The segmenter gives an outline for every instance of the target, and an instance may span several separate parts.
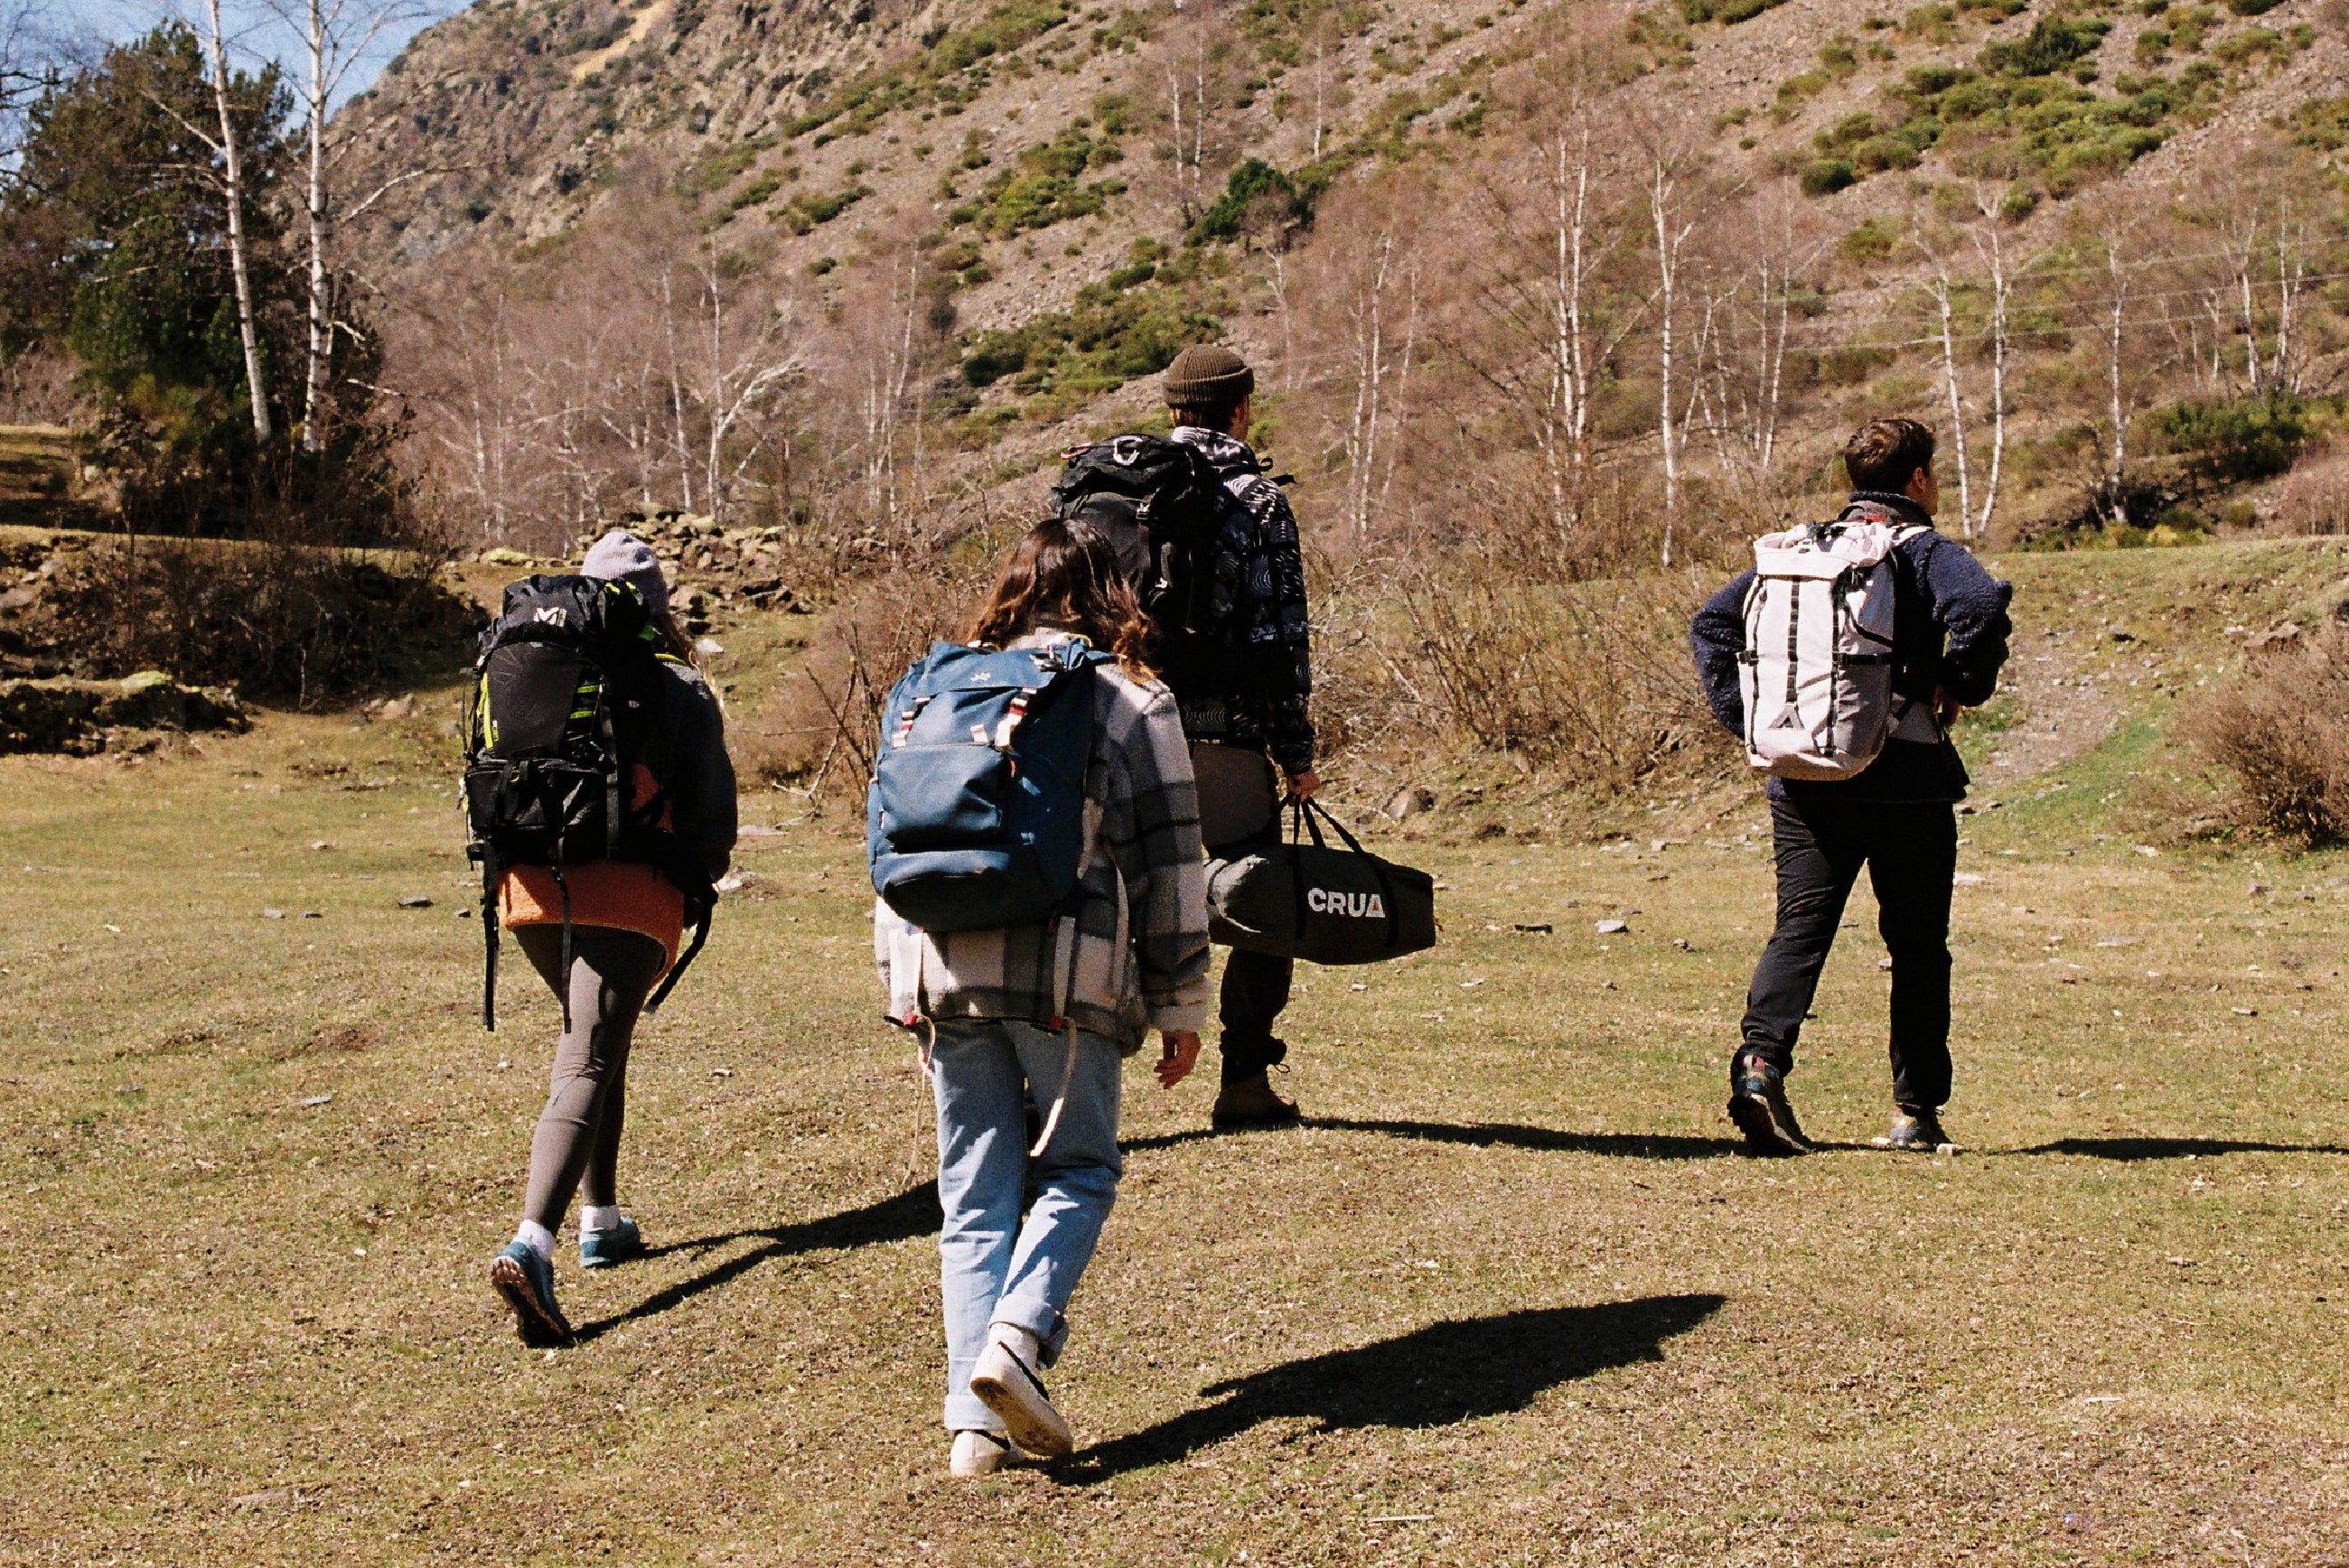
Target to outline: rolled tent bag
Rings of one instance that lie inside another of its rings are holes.
[[[1387,960],[1431,947],[1436,940],[1433,878],[1366,851],[1343,826],[1310,800],[1293,804],[1289,843],[1227,860],[1211,861],[1207,868],[1210,939],[1236,948],[1329,965],[1360,965]],[[1332,848],[1323,835],[1325,822],[1345,847]]]

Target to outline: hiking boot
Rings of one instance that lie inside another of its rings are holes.
[[[1005,1421],[1010,1440],[1028,1452],[1050,1457],[1064,1457],[1074,1451],[1073,1432],[1053,1405],[1033,1366],[1013,1346],[1014,1334],[1032,1344],[1034,1336],[1000,1323],[990,1329],[988,1342],[976,1362],[968,1389]]]
[[[622,1217],[616,1226],[598,1231],[582,1231],[579,1239],[579,1260],[582,1267],[588,1270],[613,1267],[642,1256],[645,1249],[638,1225],[632,1218]]]
[[[1877,1147],[1906,1151],[1933,1153],[1943,1151],[1955,1152],[1957,1148],[1940,1123],[1936,1112],[1930,1109],[1903,1109],[1896,1116],[1887,1135],[1871,1140]]]
[[[1217,1130],[1237,1130],[1292,1126],[1302,1119],[1296,1102],[1280,1096],[1270,1087],[1268,1070],[1222,1086],[1211,1110],[1211,1126]]]
[[[1008,1440],[999,1435],[981,1430],[967,1429],[955,1433],[949,1464],[950,1474],[957,1478],[976,1479],[992,1474],[1008,1461],[1011,1452]]]
[[[1757,1056],[1744,1055],[1737,1061],[1728,1114],[1743,1133],[1752,1152],[1774,1156],[1790,1156],[1809,1152],[1812,1146],[1800,1129],[1784,1091],[1782,1072]]]
[[[508,1244],[494,1259],[490,1269],[490,1284],[514,1311],[519,1335],[524,1344],[536,1349],[569,1345],[574,1331],[556,1303],[551,1264],[526,1242],[516,1241]]]

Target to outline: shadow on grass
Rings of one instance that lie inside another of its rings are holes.
[[[1706,1159],[1743,1153],[1744,1142],[1737,1138],[1658,1134],[1578,1132],[1506,1123],[1447,1124],[1435,1122],[1307,1118],[1305,1126],[1322,1130],[1362,1132],[1431,1141],[1485,1147],[1507,1147],[1531,1150],[1581,1152],[1608,1156],[1664,1160]]]
[[[574,1329],[574,1338],[583,1344],[621,1326],[661,1313],[729,1283],[766,1262],[807,1253],[885,1243],[936,1233],[941,1225],[941,1209],[934,1180],[864,1207],[810,1221],[697,1238],[647,1249],[646,1257],[706,1250],[752,1238],[761,1238],[764,1243],[699,1274],[657,1292],[632,1308]]]
[[[2349,1154],[2349,1147],[2333,1144],[2300,1145],[2259,1141],[2193,1138],[2115,1137],[2107,1138],[2067,1138],[2035,1146],[1999,1152],[2015,1155],[2066,1154],[2130,1162],[2156,1160],[2256,1152],[2280,1153]]]
[[[1288,1363],[1204,1389],[1221,1400],[1084,1451],[1057,1469],[1071,1483],[1086,1484],[1181,1459],[1268,1421],[1288,1418],[1311,1418],[1322,1432],[1375,1427],[1423,1429],[1521,1409],[1547,1389],[1619,1366],[1662,1359],[1662,1342],[1697,1326],[1726,1303],[1722,1295],[1691,1294],[1578,1306],[1526,1310],[1475,1319],[1444,1321],[1392,1339]]]
[[[575,1328],[574,1339],[584,1343],[621,1326],[664,1312],[730,1282],[767,1262],[799,1254],[888,1243],[937,1233],[943,1220],[936,1184],[933,1180],[873,1204],[813,1220],[698,1237],[646,1249],[646,1258],[703,1252],[754,1238],[763,1243],[693,1277],[660,1290],[628,1310]],[[1206,1130],[1191,1130],[1138,1139],[1122,1145],[1128,1154],[1164,1149],[1215,1136]]]

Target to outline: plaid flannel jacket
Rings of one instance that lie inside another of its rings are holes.
[[[1192,739],[1266,748],[1287,773],[1309,771],[1315,760],[1316,736],[1309,714],[1311,686],[1310,630],[1299,526],[1286,496],[1248,445],[1225,433],[1182,426],[1171,438],[1197,449],[1227,481],[1247,476],[1232,489],[1237,503],[1216,542],[1210,613],[1230,676],[1228,690],[1178,693]]]
[[[876,899],[874,914],[875,954],[892,1022],[913,1028],[924,1018],[1015,1019],[1051,1026],[1063,1017],[1133,1053],[1149,1029],[1197,1031],[1206,1020],[1208,963],[1205,868],[1193,770],[1174,698],[1163,684],[1136,682],[1111,663],[1096,670],[1094,740],[1085,784],[1087,833],[1074,921],[998,930],[934,934],[914,927]],[[1068,634],[1042,632],[1013,645],[1041,645]]]

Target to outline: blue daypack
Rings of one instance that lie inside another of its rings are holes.
[[[887,697],[868,803],[868,843],[874,888],[891,909],[916,927],[938,934],[1041,923],[1064,909],[1075,891],[1083,849],[1084,786],[1092,743],[1095,668],[1109,658],[1077,638],[1042,648],[1000,652],[939,642],[900,679]]]

